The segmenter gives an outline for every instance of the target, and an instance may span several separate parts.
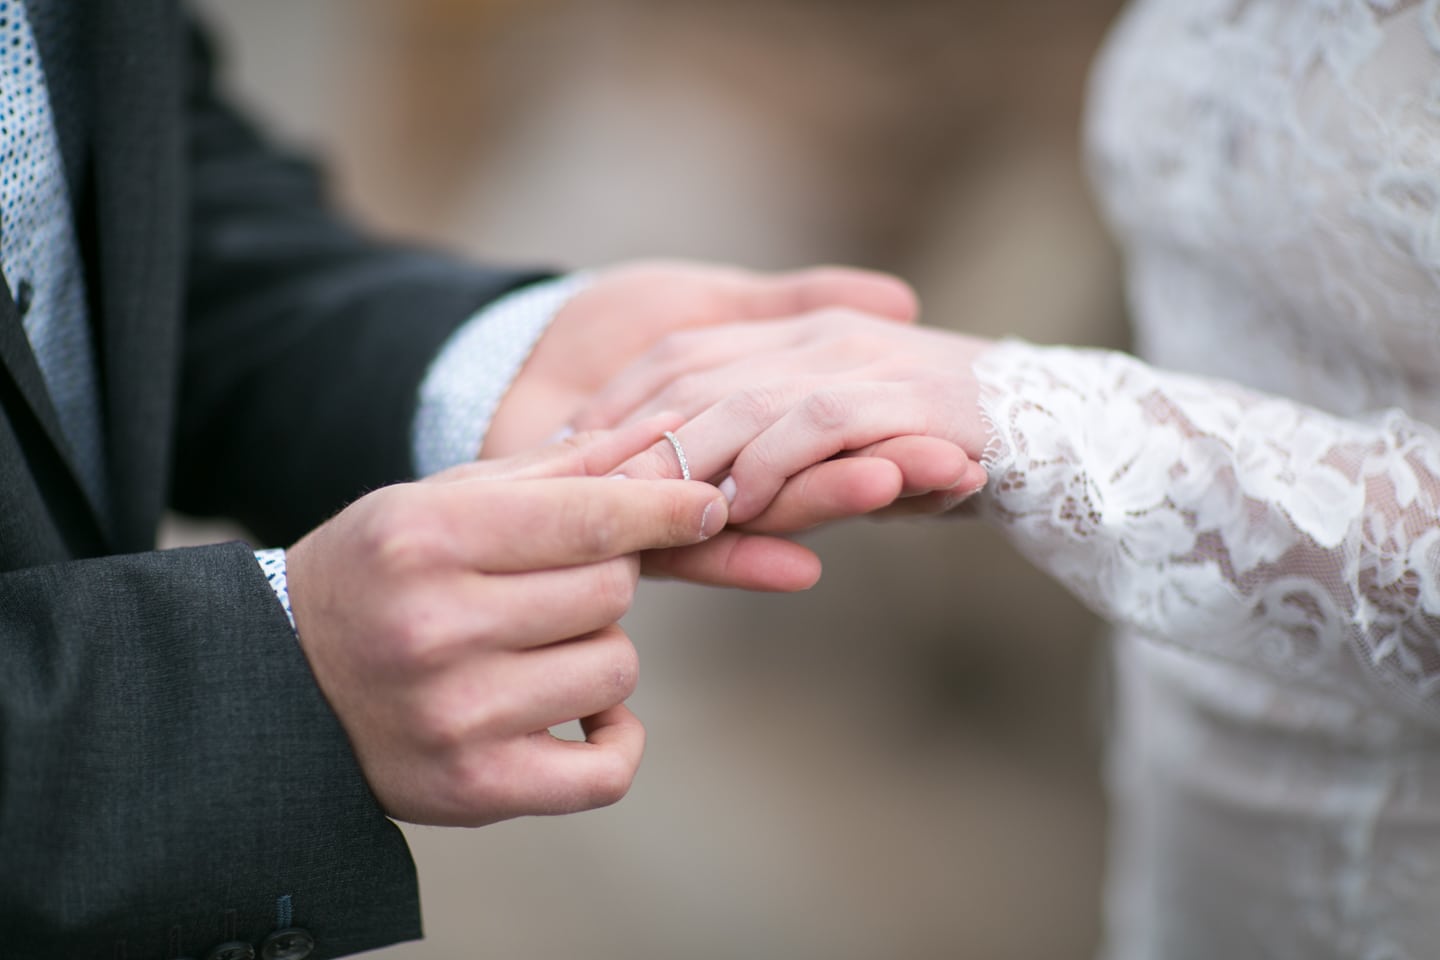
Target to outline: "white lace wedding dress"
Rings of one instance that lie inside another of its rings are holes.
[[[1114,806],[1107,956],[1123,960],[1440,958],[1440,428],[1440,290],[1440,0],[1139,0],[1120,22],[1094,73],[1088,146],[1102,203],[1125,249],[1141,362],[1119,354],[1004,344],[981,362],[986,410],[995,427],[989,509],[1028,554],[1118,625],[1118,713],[1110,758]]]

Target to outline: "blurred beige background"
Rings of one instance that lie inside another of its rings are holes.
[[[709,257],[767,268],[837,260],[896,270],[918,285],[928,323],[1040,340],[1117,344],[1123,335],[1113,252],[1093,216],[1079,163],[1078,130],[1085,71],[1116,0],[406,0],[208,0],[200,4],[228,43],[232,87],[285,138],[328,156],[342,202],[376,227],[498,259],[583,267],[648,255]],[[631,795],[619,807],[567,819],[517,821],[473,832],[409,829],[420,871],[428,940],[374,954],[395,960],[476,957],[526,960],[1025,958],[1087,958],[1097,943],[1103,836],[1098,747],[1104,710],[1104,664],[1098,624],[1061,590],[1033,574],[993,532],[959,520],[910,524],[855,524],[812,538],[827,564],[823,583],[803,597],[758,597],[649,583],[627,625],[643,656],[642,688],[631,703],[651,731],[646,763]],[[170,543],[226,533],[176,522]]]

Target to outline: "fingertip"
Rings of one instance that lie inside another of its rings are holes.
[[[931,494],[930,497],[939,497],[938,506],[933,512],[946,513],[963,507],[968,510],[977,494],[981,492],[988,482],[988,474],[980,465],[972,462],[959,482],[949,489]]]
[[[637,521],[648,528],[637,548],[643,550],[665,550],[696,545],[709,540],[724,530],[730,520],[729,504],[715,486],[699,481],[637,476],[629,469],[636,465],[627,463],[628,489],[623,496],[637,516]]]
[[[728,514],[729,502],[723,495],[711,496],[702,511],[698,542],[703,542],[716,535],[724,529],[728,522]],[[713,486],[709,491],[716,492]]]
[[[914,323],[919,317],[921,306],[917,292],[909,283],[895,276],[877,273],[872,275],[877,303],[869,311],[881,317],[908,323]]]
[[[590,717],[581,718],[580,724],[590,750],[591,764],[585,778],[583,806],[588,810],[614,805],[629,793],[643,757],[646,735],[643,723],[623,704],[618,704]]]
[[[659,442],[666,432],[675,429],[683,421],[680,415],[666,412],[650,415],[607,431],[617,437],[617,446],[627,451],[629,455],[634,455],[646,450]]]
[[[844,307],[895,321],[914,322],[919,312],[918,296],[910,285],[896,276],[877,271],[847,266],[822,265],[772,276],[770,290],[755,301],[756,312],[767,317],[795,315],[830,307]]]
[[[822,565],[819,557],[809,549],[793,542],[779,538],[758,536],[745,536],[737,545],[731,556],[731,572],[744,572],[733,585],[746,589],[765,592],[790,593],[808,590],[817,584],[822,574]]]
[[[888,505],[902,494],[906,479],[900,467],[890,460],[877,457],[852,457],[823,462],[798,475],[803,486],[797,490],[786,485],[762,503],[758,497],[739,503],[743,487],[735,487],[736,501],[730,508],[730,522],[738,526],[761,518],[774,519],[772,507],[787,515],[794,513],[797,506],[812,516],[803,523],[781,521],[779,525],[792,530],[803,529],[828,520],[864,514]],[[795,484],[797,478],[792,478],[786,483]]]
[[[663,411],[643,416],[634,422],[634,426],[638,429],[646,429],[654,432],[656,437],[662,436],[667,431],[673,431],[685,422],[684,416],[678,412],[672,411]]]
[[[893,502],[903,491],[905,480],[902,470],[891,461],[871,458],[856,458],[849,472],[848,484],[849,506],[857,513],[870,511]]]
[[[639,417],[627,417],[624,411],[612,409],[602,400],[591,404],[574,415],[569,424],[561,428],[553,438],[552,442],[562,440],[577,433],[589,433],[637,429],[654,431],[657,437],[666,430],[674,430],[684,422],[684,417],[677,412],[667,411],[649,414]]]
[[[820,559],[809,549],[784,539],[762,535],[725,531],[714,539],[691,547],[650,551],[641,558],[646,576],[678,579],[699,584],[764,592],[794,592],[807,589],[817,582],[821,574]]]
[[[859,452],[862,456],[879,458],[894,462],[904,477],[904,495],[908,497],[939,490],[948,490],[962,482],[972,462],[961,448],[947,440],[921,435],[895,437],[872,445]]]
[[[935,440],[926,445],[925,456],[911,469],[905,469],[907,492],[925,492],[942,489],[949,489],[964,482],[967,472],[975,465],[959,447],[944,441]]]
[[[655,440],[615,468],[631,477],[646,480],[663,480],[676,479],[675,475],[678,471],[672,445],[658,436]]]
[[[988,473],[981,464],[971,461],[967,465],[962,477],[953,488],[963,492],[963,496],[970,497],[980,492],[988,484]]]
[[[966,484],[972,484],[977,491],[985,486],[988,482],[988,472],[981,463],[969,460],[963,480]]]
[[[634,750],[637,742],[642,749],[645,733],[643,722],[622,702],[588,717],[581,718],[579,722],[588,744],[596,746],[623,745]],[[639,751],[634,754],[638,757]]]
[[[814,268],[811,276],[822,302],[812,302],[811,308],[840,305],[896,321],[913,322],[919,315],[919,299],[914,289],[909,283],[894,275],[877,271],[852,267],[827,266]]]
[[[796,562],[788,572],[788,578],[783,580],[777,580],[776,592],[799,592],[808,591],[818,584],[823,574],[823,563],[817,555],[810,553],[808,560],[801,562]]]

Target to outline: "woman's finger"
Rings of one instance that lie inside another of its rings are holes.
[[[568,476],[601,476],[613,471],[618,464],[644,450],[666,431],[678,426],[682,419],[678,414],[661,412],[616,429],[594,430],[570,434],[544,447],[513,456],[495,460],[482,460],[460,465],[432,475],[425,481],[442,483],[469,480],[513,480]]]
[[[926,434],[928,405],[907,383],[840,383],[811,392],[737,453],[730,472],[731,522],[741,525],[755,518],[768,506],[785,482],[805,468],[845,451],[860,449],[881,441],[904,436]]]
[[[948,490],[961,483],[973,463],[962,449],[949,441],[934,437],[913,435],[890,438],[847,453],[848,457],[878,458],[890,461],[901,471],[903,484],[900,496],[908,498],[937,491]]]
[[[750,317],[758,320],[795,316],[828,307],[842,307],[866,313],[878,319],[909,323],[915,320],[919,309],[916,294],[907,283],[891,275],[849,267],[819,266],[765,276],[746,284],[743,293],[746,310]]]
[[[577,429],[611,428],[640,413],[677,380],[740,365],[720,397],[752,382],[755,375],[748,367],[761,358],[769,358],[803,341],[809,334],[803,325],[785,321],[764,324],[744,323],[673,333],[630,365],[593,396],[573,422]]]
[[[701,584],[767,592],[793,592],[809,589],[818,581],[822,570],[819,558],[809,549],[780,538],[727,531],[701,544],[683,548],[649,551],[642,555],[642,571],[647,576],[678,579]]]
[[[744,529],[749,532],[773,534],[795,533],[826,523],[871,513],[890,506],[903,494],[904,476],[894,462],[881,458],[842,458],[827,461],[808,467],[786,481],[774,498],[761,514],[745,524]]]
[[[662,439],[620,465],[618,471],[628,476],[646,478],[672,478],[682,475],[676,442],[686,455],[686,463],[693,478],[707,480],[723,475],[738,454],[814,389],[809,379],[793,378],[764,388],[754,388],[731,395],[672,431],[675,440]]]

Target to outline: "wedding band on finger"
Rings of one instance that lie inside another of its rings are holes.
[[[683,447],[677,436],[672,431],[665,431],[663,435],[665,439],[669,441],[675,452],[681,469],[682,479],[687,480],[691,480],[691,473],[687,457]]]

